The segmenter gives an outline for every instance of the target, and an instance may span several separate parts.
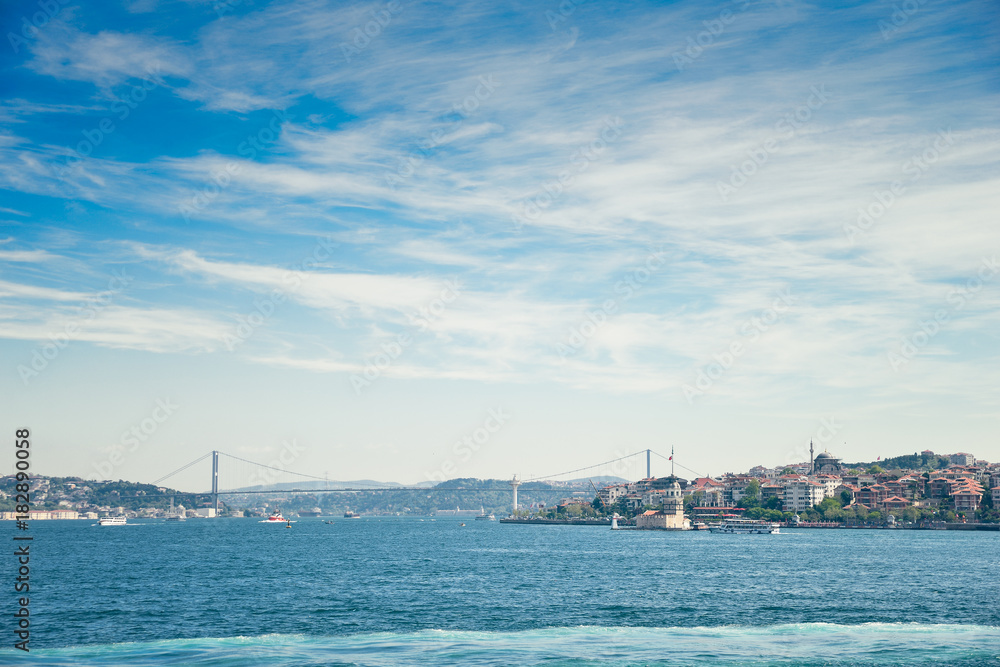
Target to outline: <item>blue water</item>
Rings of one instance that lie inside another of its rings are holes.
[[[506,525],[456,520],[377,519],[335,520],[333,525],[305,518],[289,529],[242,519],[159,522],[101,528],[84,521],[32,522],[31,655],[13,651],[9,615],[4,613],[0,663],[127,665],[530,664],[617,664],[1000,665],[1000,533],[926,531],[792,530],[773,536],[617,531],[599,527]],[[13,572],[9,557],[0,564]]]

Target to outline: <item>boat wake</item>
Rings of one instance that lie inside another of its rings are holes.
[[[835,665],[949,665],[955,667],[1000,666],[1000,629],[992,626],[873,623],[854,625],[809,623],[766,626],[676,627],[563,627],[511,632],[482,632],[433,630],[405,633],[379,633],[332,637],[315,637],[300,635],[187,639],[50,649],[32,649],[31,658],[47,665],[158,665],[171,664],[266,665],[289,667],[293,665],[406,665],[523,664],[568,665],[587,664],[614,665]],[[10,650],[0,650],[0,663]]]

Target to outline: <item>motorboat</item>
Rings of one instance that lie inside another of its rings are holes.
[[[276,509],[268,518],[259,522],[260,523],[288,525],[293,522],[282,516],[281,511]]]

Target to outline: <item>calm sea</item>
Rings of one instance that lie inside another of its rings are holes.
[[[1,664],[92,665],[301,665],[490,664],[1000,665],[1000,533],[849,530],[792,530],[773,536],[617,531],[599,527],[506,525],[449,519],[333,519],[332,526],[319,519],[302,519],[290,529],[245,519],[131,522],[125,527],[97,527],[85,521],[32,522],[31,583],[32,652],[12,650],[13,587],[5,584]],[[5,581],[14,579],[13,558],[0,559]]]

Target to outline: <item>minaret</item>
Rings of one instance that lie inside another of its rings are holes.
[[[810,463],[809,474],[812,475],[815,473],[814,467],[813,444],[812,438],[810,441]]]
[[[518,487],[521,483],[518,479],[516,475],[514,475],[510,483],[512,487],[513,493],[513,500],[512,498],[513,505],[512,516],[516,514],[518,506]]]

